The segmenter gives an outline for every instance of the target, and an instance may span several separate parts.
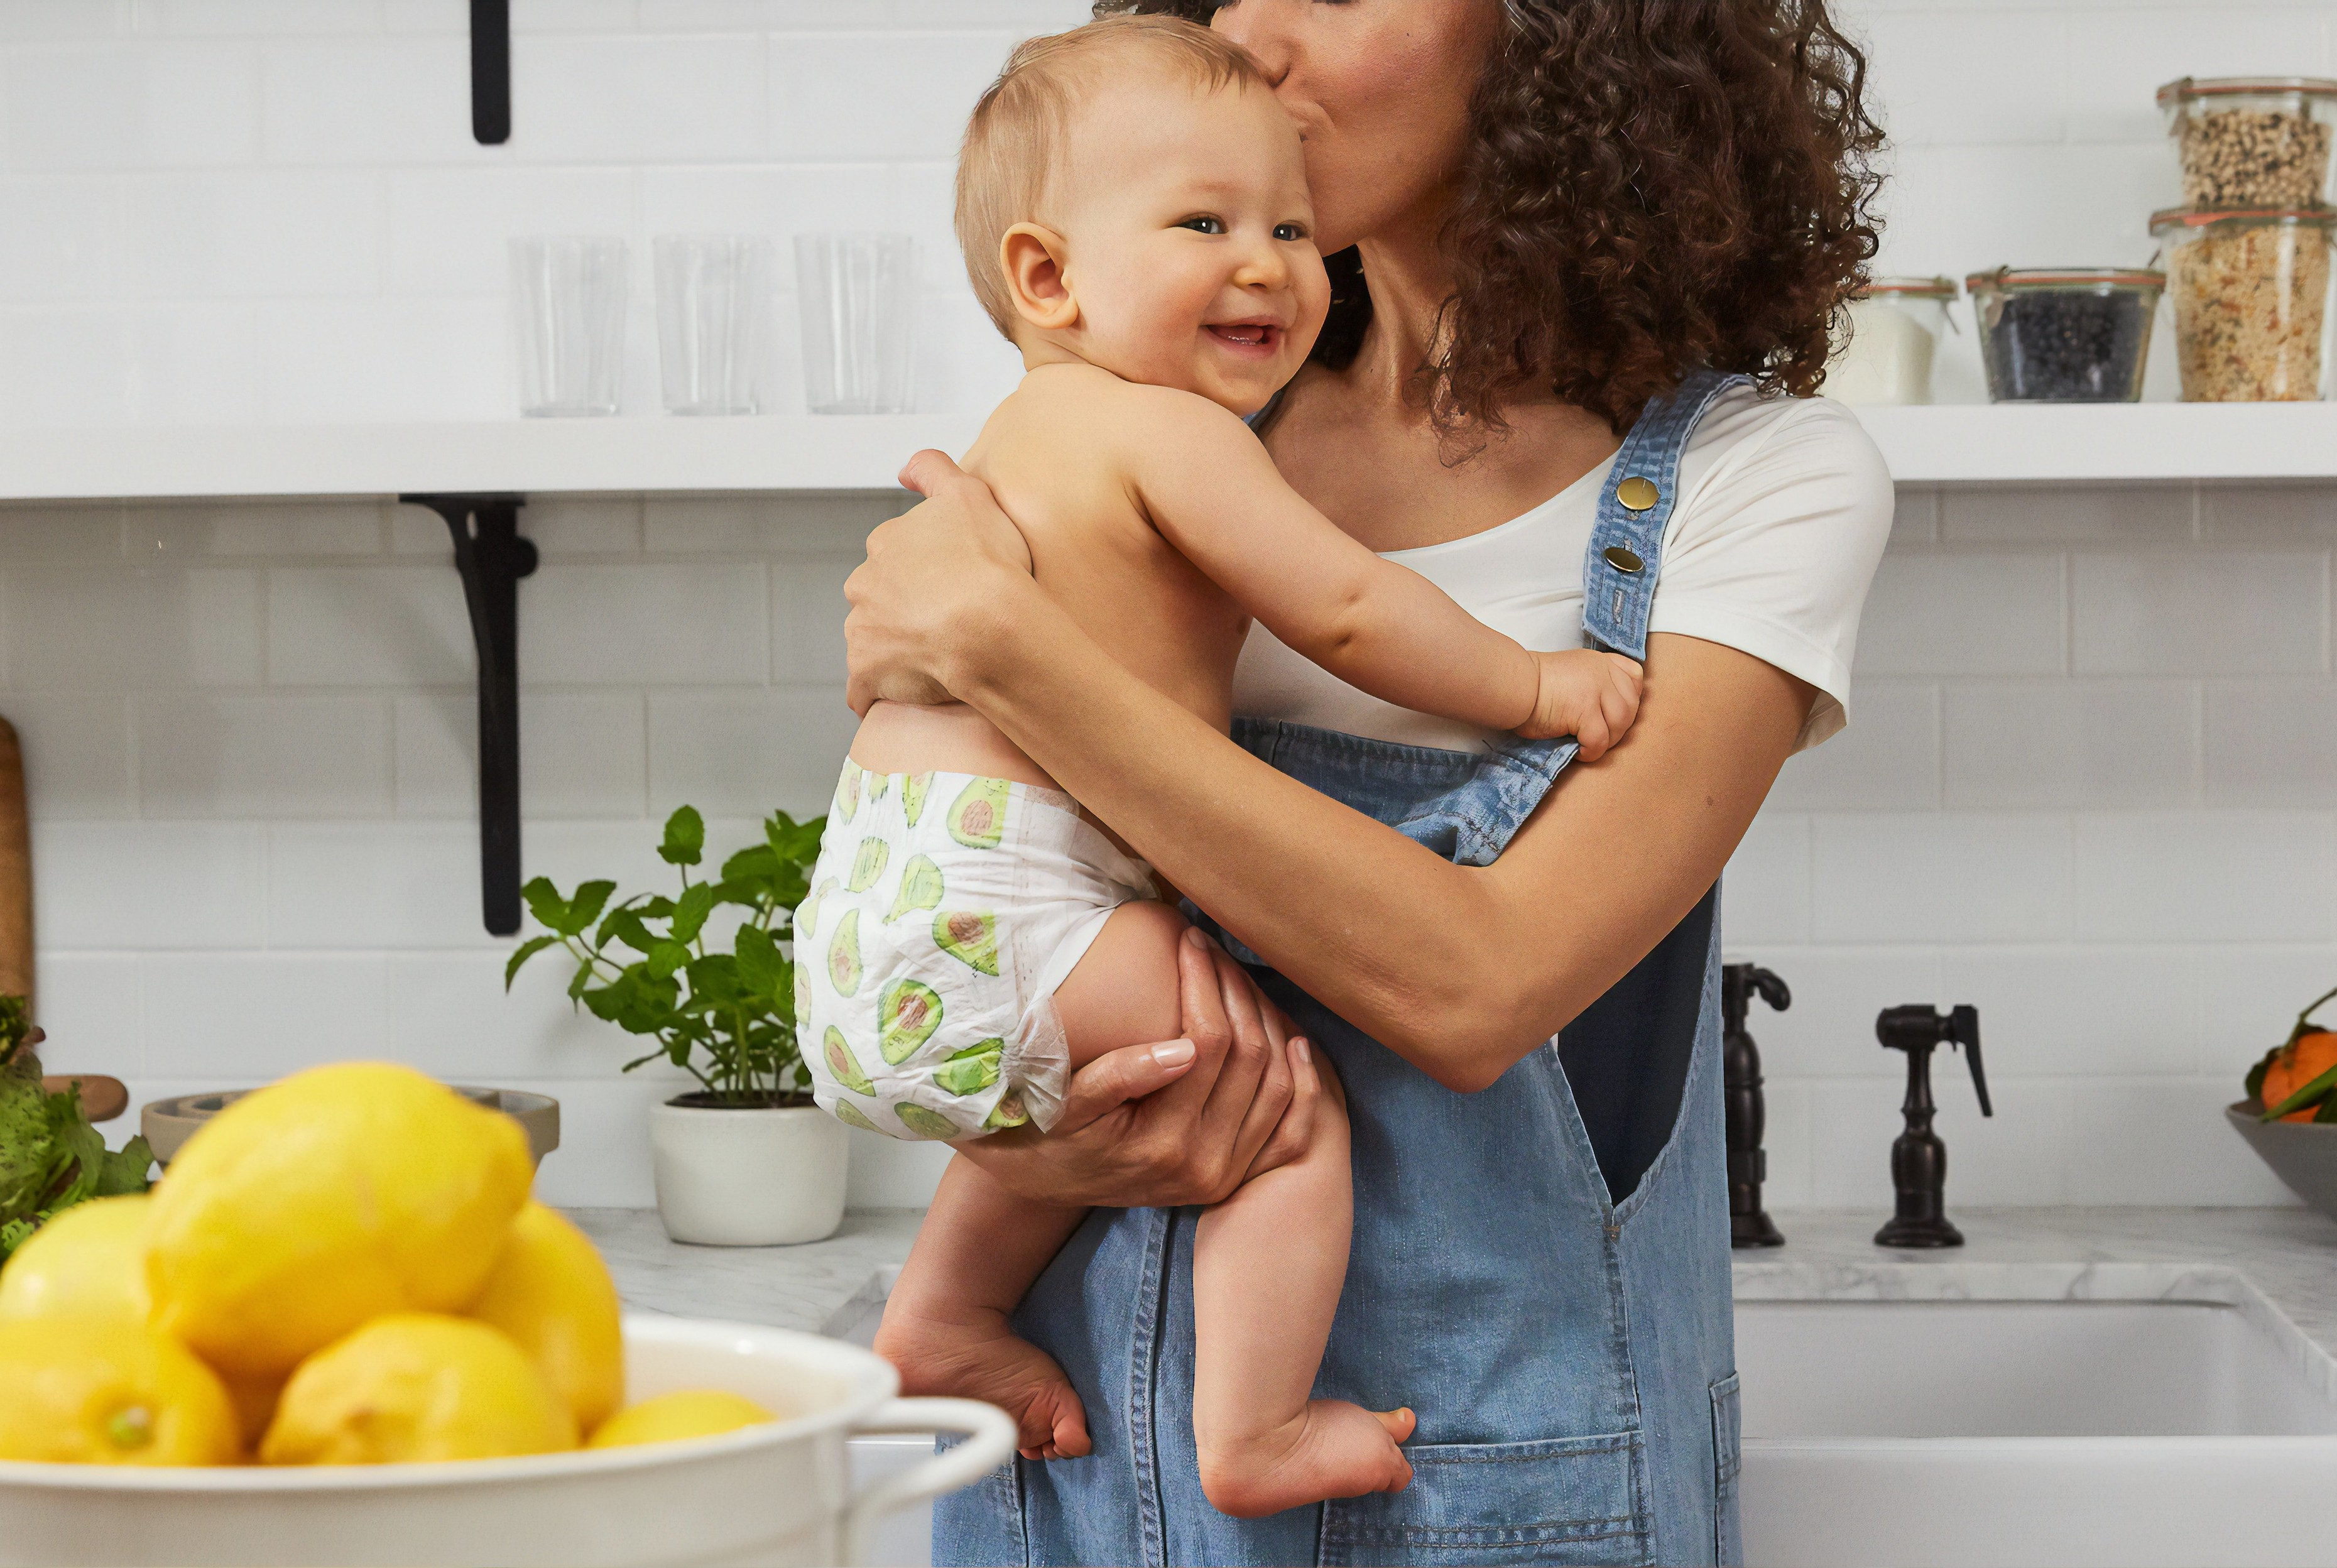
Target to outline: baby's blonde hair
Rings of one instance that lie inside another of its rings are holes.
[[[998,329],[1012,341],[1018,318],[999,255],[1003,236],[1015,223],[1037,220],[1053,176],[1063,160],[1070,126],[1083,93],[1095,89],[1107,74],[1138,62],[1179,75],[1201,92],[1216,92],[1233,85],[1268,85],[1260,66],[1247,51],[1203,26],[1168,15],[1113,15],[1065,33],[1032,38],[1019,45],[977,103],[963,136],[955,186],[955,230],[974,291]]]

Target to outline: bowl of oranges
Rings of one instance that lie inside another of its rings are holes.
[[[2250,1069],[2245,1081],[2246,1098],[2225,1108],[2226,1119],[2291,1191],[2319,1212],[2337,1220],[2337,1032],[2313,1024],[2312,1014],[2337,996],[2332,990],[2300,1013],[2285,1042],[2271,1050]]]
[[[401,1066],[353,1063],[307,1071],[234,1102],[190,1140],[152,1193],[85,1202],[52,1219],[0,1273],[0,1563],[834,1563],[857,1561],[881,1513],[977,1479],[1012,1452],[1015,1427],[1002,1412],[967,1400],[896,1399],[897,1375],[876,1356],[817,1336],[748,1325],[622,1314],[612,1280],[589,1238],[530,1194],[533,1169],[525,1137],[512,1121]],[[849,1492],[844,1444],[857,1432],[936,1430],[967,1434],[964,1443],[856,1497]]]

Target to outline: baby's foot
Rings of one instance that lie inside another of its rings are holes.
[[[1280,1426],[1232,1438],[1213,1437],[1200,1443],[1199,1467],[1204,1494],[1217,1509],[1234,1517],[1253,1518],[1328,1499],[1403,1489],[1412,1478],[1412,1467],[1399,1446],[1412,1436],[1417,1421],[1410,1408],[1374,1413],[1345,1401],[1313,1400],[1300,1416]]]
[[[1056,1362],[1040,1348],[1012,1333],[1002,1315],[984,1314],[971,1322],[945,1322],[888,1310],[874,1346],[900,1372],[904,1396],[949,1396],[982,1400],[1004,1409],[1019,1422],[1022,1456],[1032,1459],[1072,1458],[1091,1451],[1081,1402]]]

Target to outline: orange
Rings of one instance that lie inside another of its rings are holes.
[[[2261,1101],[2268,1111],[2337,1063],[2337,1032],[2314,1031],[2304,1034],[2290,1047],[2274,1055],[2263,1079]],[[2281,1119],[2289,1122],[2311,1122],[2318,1108],[2307,1107]]]

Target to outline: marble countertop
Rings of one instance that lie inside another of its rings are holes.
[[[2043,1208],[1959,1210],[1953,1217],[1968,1239],[1964,1248],[1934,1251],[1883,1250],[1871,1240],[1883,1216],[1872,1211],[1783,1211],[1774,1216],[1788,1240],[1784,1247],[1734,1255],[1738,1300],[2205,1300],[2234,1306],[2288,1350],[2310,1382],[2337,1399],[2337,1222],[2303,1209]],[[832,1334],[845,1334],[883,1303],[916,1230],[919,1210],[855,1210],[831,1240],[792,1248],[727,1249],[674,1244],[650,1210],[579,1210],[572,1216],[603,1250],[627,1305],[633,1309],[748,1321]]]

